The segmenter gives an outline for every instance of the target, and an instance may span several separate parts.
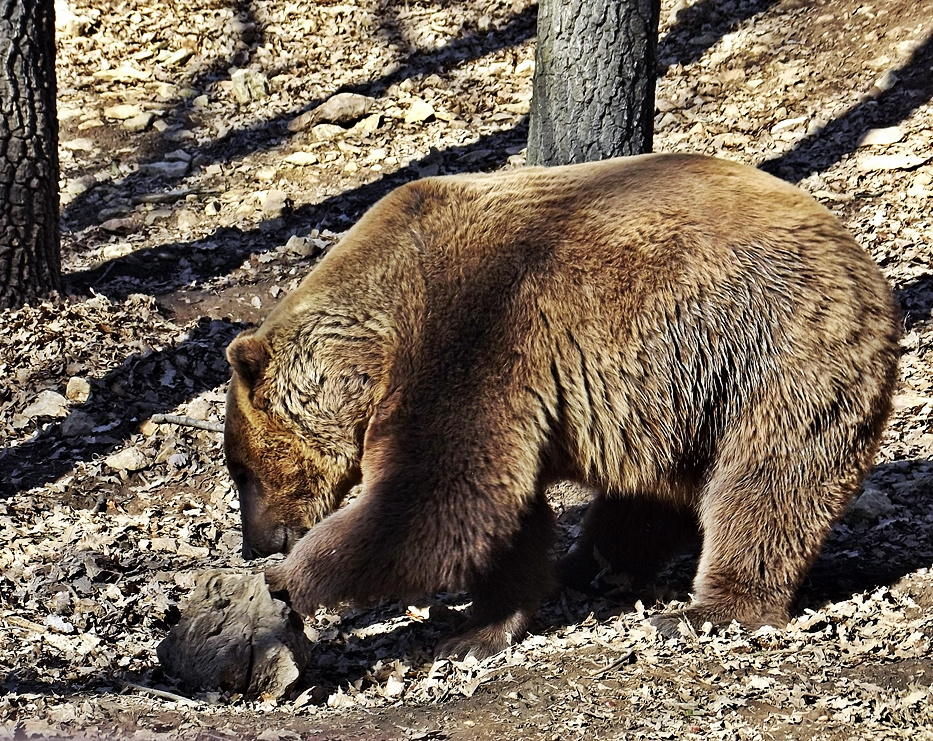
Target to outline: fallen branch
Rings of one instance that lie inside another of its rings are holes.
[[[151,417],[152,424],[173,424],[181,426],[191,427],[216,432],[222,432],[224,429],[224,424],[220,422],[214,422],[203,420],[181,415],[163,414],[156,414]]]
[[[594,670],[590,672],[590,677],[595,678],[600,678],[609,673],[625,665],[633,662],[634,656],[634,650],[629,650],[605,667]]]
[[[178,694],[141,685],[126,681],[121,682],[126,688],[131,689],[160,698],[189,705],[197,705],[200,704],[196,701]]]

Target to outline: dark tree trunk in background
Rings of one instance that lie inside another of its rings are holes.
[[[0,308],[11,307],[47,294],[61,286],[59,208],[55,60],[54,29],[54,0],[0,0],[0,169]]]
[[[652,146],[656,72],[656,58],[660,0],[539,0],[535,74],[527,155],[528,164],[560,165],[649,152]]]

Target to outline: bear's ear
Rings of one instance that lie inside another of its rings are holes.
[[[255,336],[251,330],[238,335],[228,347],[226,353],[227,358],[235,373],[242,378],[248,388],[253,389],[262,378],[271,357],[271,349],[266,341]]]

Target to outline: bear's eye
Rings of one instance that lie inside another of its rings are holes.
[[[228,462],[227,467],[229,473],[235,484],[239,487],[246,485],[250,477],[248,469],[244,466],[235,462]]]

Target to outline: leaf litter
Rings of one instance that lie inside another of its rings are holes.
[[[521,166],[533,69],[534,8],[528,2],[396,3],[235,2],[58,2],[64,246],[69,295],[4,314],[0,350],[0,488],[0,687],[0,737],[129,739],[500,738],[533,739],[597,738],[933,738],[931,641],[933,596],[933,346],[931,32],[928,3],[843,4],[663,2],[655,145],[661,151],[699,151],[766,166],[808,190],[838,215],[881,265],[898,292],[905,328],[900,384],[878,463],[853,511],[834,530],[787,629],[696,631],[675,640],[659,637],[645,618],[688,599],[695,556],[677,560],[638,596],[619,588],[599,599],[569,593],[546,602],[529,637],[487,662],[435,660],[432,647],[469,609],[464,595],[434,595],[415,605],[393,603],[317,613],[304,624],[315,651],[294,693],[277,704],[189,690],[163,675],[154,653],[205,569],[260,569],[241,560],[236,496],[224,471],[221,433],[172,423],[175,416],[221,424],[227,371],[222,350],[237,332],[262,318],[378,195],[415,176]],[[564,544],[573,536],[585,496],[566,486],[553,492]]]

